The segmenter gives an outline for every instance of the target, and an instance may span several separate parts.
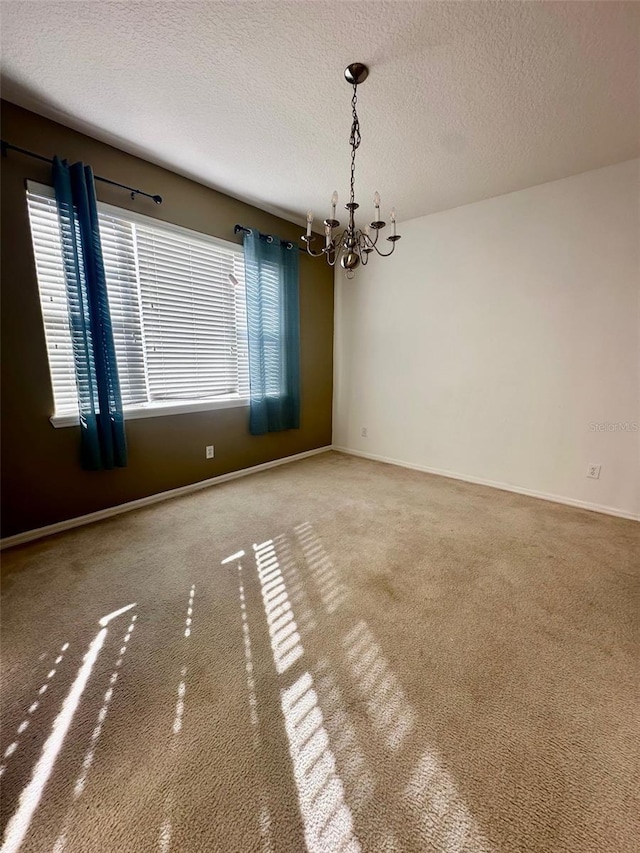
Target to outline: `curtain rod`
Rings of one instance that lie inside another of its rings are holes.
[[[106,178],[95,175],[93,179],[130,191],[131,193],[131,198],[135,198],[137,194],[151,199],[157,204],[162,204],[162,197],[159,195],[153,195],[126,185],[122,184]],[[24,155],[29,156],[44,162],[53,163],[52,159],[9,143],[1,139],[0,141],[2,156],[7,156],[8,150],[13,150]]]
[[[238,224],[234,225],[234,234],[243,233],[251,233],[251,229],[245,226]],[[294,242],[289,240],[281,240],[280,242],[288,245],[292,247],[297,247],[299,251],[306,252],[305,248],[298,245]],[[271,238],[271,242],[273,239],[272,235],[265,234],[261,232],[258,232],[260,239],[266,239]]]

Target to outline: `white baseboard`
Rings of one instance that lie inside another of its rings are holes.
[[[640,515],[632,513],[619,509],[557,495],[545,493],[525,488],[449,471],[410,463],[395,459],[334,445],[333,450],[347,454],[410,469],[498,489],[570,506],[622,518],[639,521]]]
[[[537,491],[440,469],[414,464],[395,459],[338,446],[329,445],[218,476],[84,515],[0,539],[0,550],[23,544],[77,527],[96,522],[120,514],[138,509],[166,500],[184,495],[225,482],[332,450],[351,455],[423,472],[494,488],[583,509],[632,520],[640,521],[640,515],[614,508],[579,500]]]
[[[91,513],[0,539],[0,550],[22,544],[84,525],[96,522],[119,514],[138,509],[166,500],[184,495],[242,477],[332,450],[332,446],[328,445],[239,470],[220,475],[170,490],[158,493]]]

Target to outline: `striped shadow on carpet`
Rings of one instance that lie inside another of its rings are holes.
[[[6,552],[2,604],[2,851],[185,853],[191,851],[323,853],[365,851],[439,851],[443,853],[623,853],[633,850],[638,833],[634,708],[636,703],[638,524],[338,454],[325,454]]]

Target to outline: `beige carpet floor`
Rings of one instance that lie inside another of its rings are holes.
[[[624,853],[638,849],[637,634],[640,525],[631,522],[330,452],[13,550],[4,555],[2,614],[2,853],[18,849],[35,853],[188,853],[195,851],[297,853],[425,851],[444,853]]]

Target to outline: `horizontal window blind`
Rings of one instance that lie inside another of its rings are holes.
[[[234,286],[229,278],[234,269],[231,253],[185,239],[180,236],[163,234],[154,229],[136,225],[142,307],[144,322],[150,400],[196,399],[233,394],[237,390],[238,364]]]
[[[148,402],[148,395],[144,351],[144,342],[140,312],[138,279],[136,265],[136,253],[132,223],[115,216],[99,211],[99,223],[110,311],[123,406],[130,406]]]
[[[186,402],[246,398],[249,393],[246,304],[242,250],[192,232],[99,204],[99,221],[109,301],[124,409],[178,401]],[[32,236],[54,395],[56,416],[77,412],[76,384],[57,210],[52,189],[30,190],[27,194]]]
[[[60,231],[55,200],[28,193],[28,205],[37,276],[39,287],[56,414],[78,411],[73,351],[70,331]]]

